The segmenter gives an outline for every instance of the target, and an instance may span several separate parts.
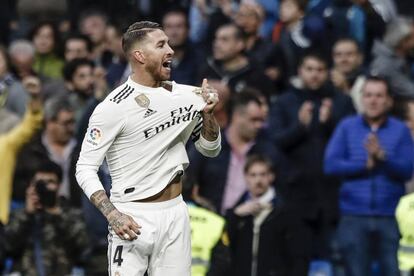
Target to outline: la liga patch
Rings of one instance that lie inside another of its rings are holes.
[[[100,142],[102,138],[103,134],[103,133],[101,129],[97,127],[92,127],[88,130],[87,137],[86,141],[91,144],[95,146],[99,145]]]

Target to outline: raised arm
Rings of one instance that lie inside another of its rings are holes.
[[[196,149],[205,156],[209,157],[213,157],[217,156],[220,152],[221,148],[221,143],[220,128],[217,122],[213,113],[215,107],[219,101],[217,90],[213,88],[208,85],[207,79],[203,79],[202,90],[201,95],[207,104],[203,110],[202,115],[202,121],[200,121],[201,127],[201,134],[200,129],[196,126],[195,130],[193,133]]]

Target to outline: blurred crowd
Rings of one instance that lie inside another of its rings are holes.
[[[107,275],[107,221],[81,192],[75,178],[75,171],[81,143],[86,134],[89,119],[94,109],[111,91],[127,79],[131,71],[122,49],[122,34],[131,23],[141,20],[161,22],[174,52],[171,79],[179,83],[200,86],[203,77],[219,92],[220,102],[214,112],[222,130],[222,150],[217,158],[208,159],[199,154],[191,143],[187,146],[190,162],[184,178],[184,195],[189,207],[192,231],[193,276],[222,276],[334,275],[339,276],[396,275],[414,275],[414,199],[412,182],[414,157],[414,3],[409,0],[93,0],[5,0],[0,3],[0,271],[7,275]],[[109,169],[104,160],[98,174],[109,196],[111,184]]]

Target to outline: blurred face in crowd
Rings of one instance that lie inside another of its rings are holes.
[[[245,3],[241,4],[236,16],[235,20],[236,24],[248,34],[255,34],[258,32],[262,22],[261,17],[260,19],[261,7],[257,4],[248,4]]]
[[[156,81],[162,81],[170,79],[171,69],[171,64],[174,53],[172,49],[169,44],[169,40],[165,33],[161,29],[157,29],[146,34],[146,38],[140,43],[139,49],[132,54],[137,57],[138,62],[144,65],[144,70],[148,72],[152,77]]]
[[[93,69],[91,66],[87,65],[82,65],[77,68],[77,69],[74,74],[72,80],[72,85],[74,90],[81,92],[88,95],[92,94],[93,90]]]
[[[163,28],[165,33],[168,37],[170,46],[173,48],[179,47],[184,45],[188,37],[188,27],[187,27],[185,14],[179,13],[169,13],[164,17],[163,22]]]
[[[20,77],[23,78],[28,74],[31,73],[32,67],[34,62],[34,58],[33,54],[22,51],[18,51],[10,55],[11,61],[17,70]]]
[[[41,27],[40,27],[36,34],[34,35],[33,40],[34,45],[37,53],[42,54],[46,54],[52,52],[54,48],[55,44],[53,30],[51,26],[49,25],[45,25]]]
[[[287,24],[298,21],[299,20],[303,17],[304,13],[300,9],[296,1],[292,0],[283,0],[280,5],[279,15],[280,21]]]
[[[116,29],[112,26],[109,26],[106,30],[105,36],[105,40],[107,45],[108,50],[109,50],[115,55],[119,57],[123,57],[124,53],[122,47],[122,38],[118,33]]]
[[[334,68],[340,72],[344,74],[350,74],[361,66],[362,62],[362,56],[355,42],[346,40],[340,41],[335,44],[333,48],[333,54]]]
[[[327,80],[328,76],[328,73],[326,65],[323,61],[313,57],[306,57],[299,68],[299,76],[303,83],[306,89],[315,90],[320,89]]]
[[[232,124],[235,124],[236,128],[241,139],[249,142],[255,140],[259,132],[263,128],[265,117],[264,119],[263,109],[258,103],[254,102],[250,102],[243,108],[234,111],[234,114],[232,118]]]
[[[89,54],[87,42],[82,39],[74,38],[66,41],[65,48],[65,60],[67,61],[71,61],[76,58],[88,58]]]
[[[217,30],[215,38],[213,45],[213,55],[216,60],[223,61],[227,61],[231,60],[236,57],[241,53],[244,48],[244,44],[243,40],[236,37],[237,29],[233,26],[223,26]]]
[[[92,15],[83,19],[81,23],[81,32],[89,37],[94,44],[99,44],[103,42],[105,37],[105,32],[107,25],[105,19],[98,15]]]
[[[385,116],[392,106],[392,98],[388,95],[387,91],[387,87],[385,83],[381,81],[368,80],[366,83],[362,92],[362,102],[365,118],[372,120],[377,120]]]
[[[8,70],[6,54],[3,50],[0,49],[0,77],[2,77],[6,74]]]
[[[262,162],[254,162],[249,168],[245,174],[246,184],[247,182],[247,188],[250,193],[253,197],[259,197],[266,193],[270,187],[274,179],[274,175],[271,171],[267,164]]]
[[[46,130],[55,143],[62,145],[66,145],[74,135],[75,131],[75,114],[73,111],[65,110],[61,110],[58,114],[56,120],[49,120],[47,123]]]

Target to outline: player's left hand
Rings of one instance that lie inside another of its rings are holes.
[[[217,90],[211,87],[208,83],[207,79],[203,79],[202,87],[201,88],[202,90],[201,95],[207,104],[203,110],[204,113],[212,114],[215,108],[219,101]]]

